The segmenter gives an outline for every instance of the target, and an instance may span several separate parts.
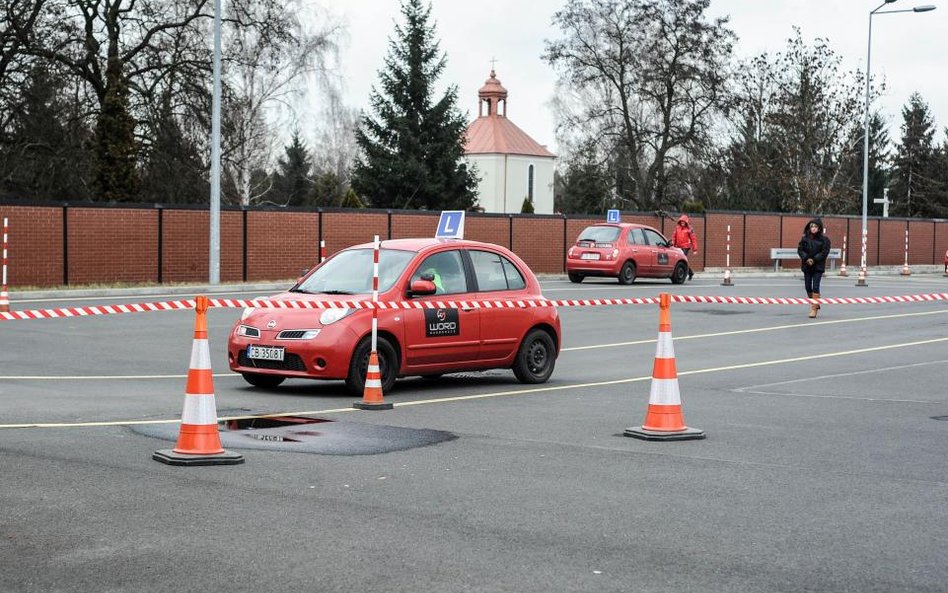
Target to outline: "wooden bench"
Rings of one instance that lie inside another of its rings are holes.
[[[795,260],[799,262],[800,258],[796,248],[770,248],[770,258],[774,260],[774,271],[778,271],[781,260]],[[841,259],[841,249],[836,248],[832,248],[829,253],[828,259],[831,269],[835,267],[835,260]]]

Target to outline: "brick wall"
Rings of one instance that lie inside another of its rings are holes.
[[[68,280],[70,284],[111,283],[121,282],[136,283],[157,282],[158,256],[158,210],[132,209],[69,208],[67,212],[68,270]]]
[[[9,286],[48,286],[61,284],[63,275],[63,220],[61,207],[13,207],[0,205],[0,224],[3,218],[8,218],[8,244],[7,249],[8,263],[7,278]]]
[[[8,282],[10,288],[101,283],[204,282],[209,276],[209,211],[175,207],[133,207],[0,204],[0,217],[10,218]],[[370,242],[376,233],[383,239],[435,235],[438,212],[363,210],[316,211],[255,209],[221,211],[220,277],[223,282],[291,279],[318,262],[320,238],[326,242],[327,256],[355,244]],[[694,269],[725,266],[729,249],[731,267],[770,267],[769,249],[773,247],[795,247],[810,216],[760,213],[710,212],[690,217],[698,237],[699,253],[690,259]],[[563,273],[566,252],[586,226],[602,222],[602,217],[565,217],[561,215],[508,215],[468,213],[465,223],[465,238],[511,247],[537,273]],[[872,218],[868,222],[867,265],[902,265],[905,255],[905,229],[909,228],[909,264],[942,264],[948,245],[948,220],[916,220]],[[834,247],[842,248],[846,236],[847,266],[859,266],[861,217],[822,217]],[[622,213],[622,221],[651,225],[671,237],[675,218],[646,213]],[[796,267],[796,263],[785,261],[783,265]]]

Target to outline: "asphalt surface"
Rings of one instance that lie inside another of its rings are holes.
[[[817,320],[807,319],[805,306],[673,304],[672,329],[685,421],[709,435],[699,441],[649,442],[621,436],[625,428],[642,423],[646,409],[659,319],[656,306],[563,308],[564,347],[550,382],[538,386],[520,385],[509,370],[449,375],[436,381],[408,378],[384,395],[394,410],[356,411],[341,382],[290,381],[272,390],[253,389],[226,369],[225,337],[240,311],[211,309],[208,320],[218,414],[229,418],[284,414],[324,420],[306,427],[308,447],[222,430],[226,447],[245,456],[242,466],[174,467],[152,461],[152,452],[174,445],[192,340],[193,311],[178,311],[0,323],[0,592],[170,591],[559,592],[621,591],[836,592],[948,591],[948,388],[948,301],[906,304],[824,305]],[[543,278],[544,295],[552,299],[649,296],[664,292],[701,295],[802,296],[802,283],[794,274],[734,275],[731,287],[710,271],[682,286],[640,280],[626,288],[606,279],[575,285],[558,278]],[[872,275],[868,287],[855,287],[852,270],[848,278],[826,277],[823,296],[872,296],[948,292],[948,279],[939,274]],[[11,293],[16,309],[162,300],[164,289],[149,294]],[[252,298],[276,286],[214,288]],[[284,429],[261,427],[261,434],[287,436]],[[321,436],[335,445],[320,450]]]

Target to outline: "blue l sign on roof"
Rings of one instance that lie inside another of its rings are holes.
[[[607,223],[619,223],[621,220],[620,215],[620,211],[617,209],[611,209],[607,211]]]
[[[439,239],[462,239],[464,227],[464,211],[442,211],[435,237]]]

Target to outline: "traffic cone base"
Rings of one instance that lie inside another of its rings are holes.
[[[726,270],[725,271],[724,278],[721,284],[723,286],[733,286],[733,284],[731,278],[730,270],[728,269]]]
[[[367,410],[384,410],[393,409],[393,403],[367,403],[363,401],[357,401],[353,403],[353,407],[358,409]]]
[[[623,434],[626,436],[636,438],[643,440],[662,441],[685,440],[697,440],[706,438],[706,434],[703,430],[687,427],[683,430],[674,432],[650,430],[640,426],[626,428]]]
[[[378,360],[377,352],[374,350],[370,352],[363,395],[363,399],[353,403],[353,407],[357,409],[368,410],[382,410],[393,409],[393,404],[384,402],[381,381],[381,373]]]
[[[244,463],[244,459],[242,455],[226,451],[226,450],[219,454],[204,454],[196,455],[179,453],[171,449],[154,451],[152,459],[169,465],[182,466],[232,465]]]

